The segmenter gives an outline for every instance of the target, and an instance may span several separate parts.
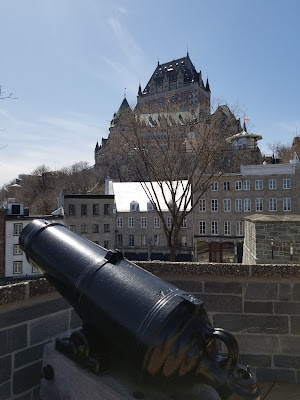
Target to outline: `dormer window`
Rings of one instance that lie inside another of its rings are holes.
[[[135,201],[132,201],[130,204],[130,211],[134,212],[139,210],[139,203]]]
[[[148,202],[147,205],[147,211],[153,211],[154,209],[154,207],[152,203],[150,202]]]

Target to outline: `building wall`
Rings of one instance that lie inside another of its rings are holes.
[[[5,275],[5,224],[6,210],[4,209],[0,209],[0,279],[4,277]]]
[[[300,383],[300,265],[263,265],[215,264],[146,262],[139,265],[185,291],[192,293],[203,300],[211,321],[215,327],[221,327],[233,333],[238,341],[240,349],[239,363],[249,364],[256,373],[259,381],[268,381]],[[19,398],[37,400],[39,387],[43,345],[61,334],[79,327],[80,321],[74,312],[64,300],[59,297],[45,280],[41,280],[0,287],[0,396],[2,400]]]
[[[205,211],[201,211],[200,205],[195,208],[194,214],[195,255],[197,252],[197,260],[201,260],[202,255],[201,250],[203,248],[202,244],[206,243],[217,242],[226,243],[230,242],[236,244],[243,243],[245,234],[244,227],[244,219],[252,214],[271,215],[288,215],[300,213],[300,203],[299,199],[300,187],[299,188],[300,163],[296,164],[258,165],[241,166],[241,173],[237,174],[226,174],[218,178],[216,182],[217,186],[217,190],[208,190],[203,194],[202,198],[205,202]],[[212,221],[216,221],[218,225],[218,233],[213,235],[212,228]],[[231,228],[231,233],[226,235],[224,226],[225,222],[229,223]],[[200,222],[205,223],[206,227],[206,233],[200,233]],[[224,201],[230,201],[230,211],[225,211],[224,205]],[[290,208],[284,211],[284,199],[290,199],[285,201],[285,205],[290,200]],[[217,210],[213,212],[212,205],[212,199],[217,203]],[[262,208],[257,208],[257,199],[261,199]],[[271,182],[277,184],[275,189],[270,188]],[[236,202],[241,203],[241,210],[237,208]],[[269,203],[275,199],[273,205],[274,210]],[[288,183],[290,184],[289,188],[283,188]],[[259,190],[258,181],[262,185]],[[203,261],[208,261],[208,257]],[[249,208],[245,207],[249,204]]]
[[[64,215],[65,225],[79,235],[88,239],[106,248],[115,248],[115,226],[114,203],[114,195],[96,195],[88,194],[80,195],[78,194],[70,195],[65,194],[62,198],[62,205],[64,209]],[[72,210],[73,207],[74,213]]]
[[[255,215],[246,219],[245,224],[245,237],[244,248],[243,263],[248,264],[276,263],[291,264],[300,263],[300,219],[299,215],[291,215],[288,217],[260,216]]]

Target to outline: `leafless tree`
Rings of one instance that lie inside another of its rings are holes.
[[[181,227],[186,217],[198,204],[203,194],[219,176],[231,168],[232,150],[224,139],[232,133],[227,121],[222,119],[218,113],[213,116],[206,115],[201,118],[192,117],[192,113],[186,114],[185,119],[178,114],[143,114],[136,110],[125,120],[126,130],[122,124],[115,130],[113,139],[126,157],[126,163],[123,167],[130,169],[131,173],[141,184],[161,221],[170,253],[170,261],[175,261],[178,247]],[[166,222],[166,208],[172,221],[171,225]],[[232,132],[237,133],[236,126]]]

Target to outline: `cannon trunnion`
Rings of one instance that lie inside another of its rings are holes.
[[[83,321],[83,330],[74,332],[69,339],[58,339],[58,348],[66,353],[72,354],[73,358],[91,364],[95,361],[96,371],[107,368],[109,364],[109,351],[116,352],[136,370],[138,375],[157,382],[170,382],[174,381],[205,383],[215,388],[223,399],[260,399],[260,391],[254,375],[248,367],[241,366],[237,362],[239,352],[238,345],[233,335],[219,328],[212,328],[201,300],[156,277],[125,259],[118,250],[108,251],[68,230],[63,224],[36,219],[24,228],[20,236],[20,244],[32,266],[36,267],[74,308]],[[219,341],[225,349],[226,356],[222,356],[217,349]]]

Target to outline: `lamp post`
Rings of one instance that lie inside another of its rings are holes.
[[[271,246],[272,256],[272,260],[274,260],[274,241],[275,240],[271,239]]]
[[[290,242],[290,259],[293,260],[293,244],[294,243]]]

